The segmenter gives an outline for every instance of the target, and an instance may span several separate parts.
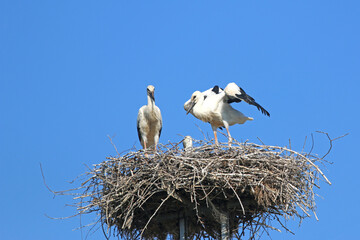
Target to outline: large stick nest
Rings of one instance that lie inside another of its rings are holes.
[[[313,188],[318,186],[321,177],[330,184],[317,165],[322,159],[305,153],[301,154],[285,147],[271,146],[234,142],[231,148],[224,145],[217,147],[204,141],[196,141],[195,147],[186,151],[177,144],[160,145],[157,152],[145,154],[142,150],[129,152],[122,156],[112,157],[96,166],[87,173],[88,179],[81,184],[84,191],[78,198],[79,202],[78,209],[79,213],[98,212],[103,230],[113,229],[113,234],[127,239],[164,239],[169,235],[178,240],[179,234],[179,218],[186,218],[187,236],[198,239],[206,235],[216,239],[220,239],[220,228],[219,219],[222,214],[229,214],[229,225],[234,237],[240,239],[246,230],[250,230],[249,239],[256,238],[256,232],[260,229],[275,229],[273,223],[287,230],[281,221],[290,217],[302,219],[315,212],[315,196]]]

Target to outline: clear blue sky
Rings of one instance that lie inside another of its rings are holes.
[[[234,106],[256,120],[230,128],[235,139],[258,142],[257,137],[267,144],[286,146],[290,137],[294,149],[301,150],[305,137],[318,130],[327,131],[333,138],[349,132],[349,136],[336,142],[328,160],[335,162],[324,170],[333,185],[322,183],[317,200],[319,222],[313,218],[305,220],[301,227],[289,220],[288,225],[297,235],[272,232],[273,239],[355,239],[359,229],[359,156],[357,150],[359,146],[360,32],[360,1],[181,1],[30,1],[2,0],[0,4],[0,115],[1,204],[0,233],[1,239],[73,240],[81,238],[81,231],[71,231],[79,226],[79,218],[67,220],[53,220],[44,216],[64,217],[74,213],[74,209],[64,205],[73,202],[70,197],[55,197],[44,187],[39,167],[42,162],[48,184],[57,191],[75,187],[67,182],[86,171],[85,164],[90,166],[116,154],[106,135],[111,135],[119,151],[131,148],[134,144],[139,148],[136,130],[137,110],[146,103],[146,85],[153,84],[156,88],[156,102],[163,114],[163,132],[160,143],[182,140],[179,134],[203,139],[197,125],[212,137],[211,126],[185,114],[182,105],[195,90],[205,90],[217,84],[223,87],[229,82],[236,82],[272,114],[270,118],[265,117],[254,107],[241,103]],[[327,150],[328,142],[324,136],[315,133],[315,152],[323,155]],[[101,239],[102,232],[91,234],[88,239]],[[93,215],[82,219],[84,225],[97,217]]]

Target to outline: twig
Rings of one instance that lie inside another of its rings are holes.
[[[330,152],[332,148],[333,147],[332,142],[336,140],[344,137],[348,135],[350,133],[347,133],[341,136],[337,137],[333,139],[331,139],[328,133],[320,131],[316,131],[316,132],[321,133],[326,135],[329,141],[330,146],[327,152],[321,159],[324,159]]]

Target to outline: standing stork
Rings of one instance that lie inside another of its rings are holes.
[[[156,150],[156,148],[162,129],[162,118],[160,110],[155,104],[154,91],[155,87],[150,84],[147,88],[147,98],[148,104],[141,107],[138,112],[137,121],[137,129],[139,140],[143,148],[146,149],[152,147]]]
[[[218,145],[217,132],[217,128],[225,127],[229,138],[229,146],[231,146],[232,138],[228,127],[237,124],[243,124],[249,120],[253,120],[253,117],[248,117],[239,111],[233,108],[230,104],[234,102],[239,102],[244,101],[255,106],[265,115],[270,116],[270,114],[242,89],[234,83],[229,83],[224,90],[216,86],[204,92],[196,91],[192,94],[191,98],[184,104],[184,109],[186,110],[187,114],[190,113],[202,121],[210,123],[215,137],[215,144]]]

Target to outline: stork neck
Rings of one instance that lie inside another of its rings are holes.
[[[202,114],[203,106],[204,101],[203,96],[201,96],[196,103],[193,108],[193,112],[198,115],[198,114]]]
[[[155,101],[148,95],[147,97],[148,101],[148,106],[152,109],[153,109],[155,105]]]

